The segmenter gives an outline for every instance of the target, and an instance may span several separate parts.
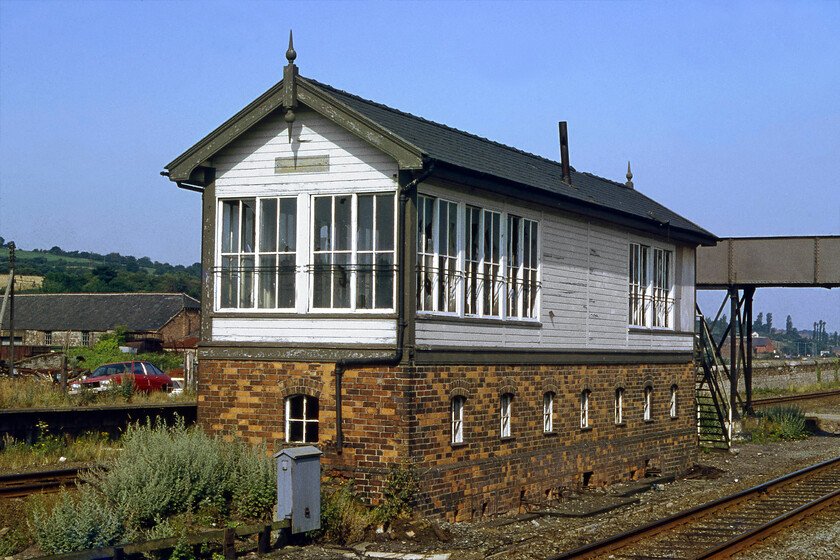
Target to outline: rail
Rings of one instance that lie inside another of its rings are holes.
[[[605,539],[550,558],[545,560],[579,560],[610,555],[614,558],[629,557],[662,557],[691,560],[722,558],[744,549],[802,517],[836,502],[840,497],[840,456],[743,491]],[[633,550],[640,541],[643,541],[644,550]],[[622,549],[621,555],[614,553]]]
[[[97,467],[81,467],[73,468],[12,474],[0,476],[0,498],[19,497],[41,492],[56,492],[62,487],[74,484],[79,479],[79,475]]]

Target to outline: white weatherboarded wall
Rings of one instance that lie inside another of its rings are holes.
[[[214,157],[213,163],[216,169],[216,195],[218,199],[269,196],[296,196],[298,200],[298,263],[311,263],[309,222],[311,194],[328,194],[395,192],[397,185],[397,165],[393,159],[320,115],[301,107],[293,124],[292,140],[290,144],[285,120],[277,113],[269,116]],[[249,342],[370,344],[396,344],[396,321],[376,313],[357,313],[353,318],[318,317],[318,313],[308,314],[306,297],[298,308],[301,317],[272,317],[263,310],[244,310],[212,317],[212,337],[214,341]],[[328,156],[329,171],[281,173],[275,172],[275,158],[306,158],[312,156],[321,158]],[[297,290],[307,295],[310,276],[302,270],[296,277]]]

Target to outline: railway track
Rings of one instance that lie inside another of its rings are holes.
[[[840,397],[840,389],[834,389],[836,390],[791,395],[776,397],[770,397],[752,400],[752,404],[754,407],[788,403],[792,402],[832,397]]]
[[[56,470],[13,474],[0,476],[0,498],[19,497],[37,493],[58,492],[62,487],[75,484],[79,479],[81,473],[88,471],[91,467],[81,467]]]
[[[600,558],[619,560],[669,559],[674,560],[701,560],[725,558],[747,549],[802,518],[826,509],[840,507],[840,456],[744,491],[691,509],[607,539],[590,544],[545,560],[576,560]]]

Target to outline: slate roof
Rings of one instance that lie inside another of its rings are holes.
[[[98,294],[83,293],[79,294],[24,294],[15,296],[15,330],[62,331],[80,331],[103,332],[125,324],[130,332],[153,332],[158,330],[184,309],[200,309],[200,302],[185,294],[141,293]],[[2,322],[2,329],[8,329],[8,306]]]
[[[645,220],[668,225],[715,241],[714,235],[637,191],[622,184],[588,173],[571,170],[571,185],[562,181],[562,171],[560,163],[394,109],[359,97],[313,80],[307,79],[346,105],[422,150],[428,157],[471,171],[492,176],[540,190],[585,204],[603,208]]]

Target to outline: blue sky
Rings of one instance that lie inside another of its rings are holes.
[[[367,98],[549,158],[558,159],[557,120],[569,121],[570,159],[575,168],[622,181],[630,159],[637,189],[720,236],[840,234],[840,1],[769,2],[301,2],[95,1],[68,2],[0,0],[0,235],[26,249],[51,247],[148,256],[155,260],[189,264],[199,259],[200,196],[179,189],[158,174],[163,166],[282,78],[289,28],[294,29],[300,73]],[[827,320],[830,330],[840,330],[840,290],[758,290],[755,311],[773,312],[778,326],[789,313],[798,328],[810,328],[815,319]],[[700,299],[709,314],[717,310],[718,295]]]

